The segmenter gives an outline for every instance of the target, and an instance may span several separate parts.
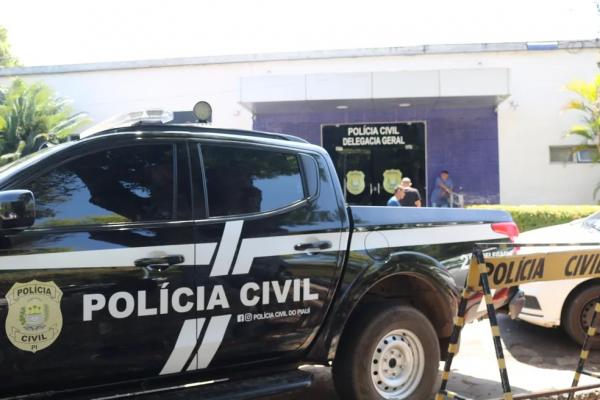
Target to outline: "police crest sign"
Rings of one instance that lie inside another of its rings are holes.
[[[400,185],[403,176],[402,172],[398,169],[390,169],[383,172],[383,179],[384,177],[383,184],[384,190],[392,195],[396,186]]]
[[[50,346],[57,338],[61,331],[63,322],[60,304],[63,294],[59,287],[53,282],[42,282],[33,280],[26,283],[15,283],[7,293],[6,298],[9,308],[5,327],[8,338],[14,346],[24,351],[37,352]]]
[[[346,177],[346,186],[347,186],[346,190],[350,193],[354,195],[359,195],[364,191],[365,187],[365,174],[361,171],[356,170],[352,170],[347,172]]]

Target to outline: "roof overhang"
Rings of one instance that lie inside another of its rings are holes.
[[[459,108],[496,106],[510,95],[509,84],[509,68],[478,68],[476,69],[455,69],[415,71],[369,72],[349,73],[289,75],[246,77],[241,79],[240,104],[255,114],[269,113],[310,112],[357,107],[362,109],[372,107],[379,109],[413,106],[443,108]]]
[[[559,51],[578,52],[582,50],[594,50],[600,48],[600,39],[543,42],[510,42],[488,43],[444,44],[427,44],[415,46],[402,46],[388,47],[300,51],[270,53],[227,55],[216,55],[210,56],[107,62],[61,65],[33,66],[5,68],[0,68],[0,78],[17,76],[58,74],[152,68],[158,68],[192,66],[289,61],[323,60],[347,58],[391,57],[404,56],[415,56],[439,54],[461,54],[507,52],[536,52]]]

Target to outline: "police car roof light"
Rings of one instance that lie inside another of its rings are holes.
[[[193,108],[193,112],[197,119],[199,123],[208,123],[212,122],[212,108],[208,102],[204,101],[200,101],[195,104]]]

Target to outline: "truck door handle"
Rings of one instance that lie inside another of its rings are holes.
[[[294,248],[297,251],[303,251],[311,249],[316,249],[323,250],[328,249],[332,247],[332,243],[329,241],[313,241],[315,242],[300,243],[295,245]]]
[[[171,266],[177,264],[182,264],[185,260],[184,255],[166,255],[168,256],[161,257],[141,258],[134,261],[135,267],[143,267],[152,270],[164,271]]]

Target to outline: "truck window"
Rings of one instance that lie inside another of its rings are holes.
[[[305,198],[299,163],[296,155],[275,150],[214,145],[201,145],[206,181],[209,210],[209,215],[213,217],[263,212],[278,209],[292,204]]]
[[[143,145],[123,147],[93,153],[65,163],[35,179],[26,186],[33,192],[36,200],[36,220],[34,226],[41,227],[67,226],[124,222],[171,220],[173,213],[174,173],[173,164],[173,144],[164,145]]]

